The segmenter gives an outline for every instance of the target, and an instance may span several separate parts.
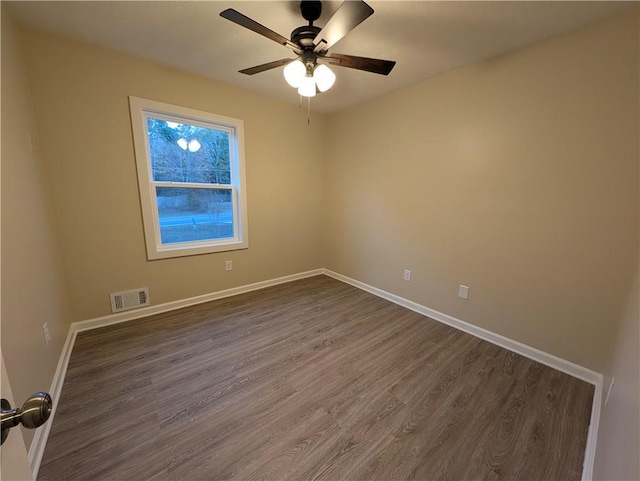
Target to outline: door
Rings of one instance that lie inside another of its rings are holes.
[[[0,448],[0,480],[5,481],[32,481],[32,475],[28,460],[27,453],[20,426],[11,430],[6,440]],[[1,395],[9,401],[12,407],[15,407],[15,401],[13,397],[9,380],[5,366],[2,354],[0,349],[1,383]]]

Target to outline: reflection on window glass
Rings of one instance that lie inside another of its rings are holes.
[[[156,195],[162,244],[169,244],[217,239],[234,238],[232,191],[225,189],[212,189],[156,187]]]
[[[229,137],[229,132],[180,123],[172,122],[154,118],[148,116],[147,123],[153,180],[157,182],[175,182],[225,184],[231,184]]]
[[[147,99],[130,96],[129,100],[147,256],[149,260],[215,253],[248,248],[248,228],[244,166],[244,124],[242,120]]]

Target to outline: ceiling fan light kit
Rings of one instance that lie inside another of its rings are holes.
[[[283,74],[287,82],[290,86],[294,88],[298,88],[302,82],[306,75],[306,68],[304,64],[300,59],[296,59],[285,66],[283,70]]]
[[[310,68],[305,67],[301,59],[297,59],[286,65],[283,71],[284,78],[290,86],[298,89],[299,94],[306,97],[312,97],[316,95],[316,87],[319,92],[326,92],[335,84],[336,77],[332,70],[327,66],[323,64],[314,65]]]
[[[298,92],[301,96],[306,97],[314,97],[316,94],[316,84],[312,76],[305,76],[302,80],[298,88]]]
[[[310,24],[293,29],[290,40],[233,9],[227,9],[220,13],[222,17],[257,33],[290,49],[299,57],[295,60],[283,59],[241,70],[241,74],[252,75],[285,65],[283,72],[285,79],[290,86],[298,90],[299,95],[309,98],[315,96],[317,92],[327,92],[336,81],[336,75],[325,63],[384,75],[388,75],[395,65],[395,61],[384,60],[340,54],[329,54],[329,49],[374,12],[372,8],[362,0],[348,0],[343,3],[322,29],[312,24],[321,16],[323,2],[315,0],[302,0],[300,4],[301,15]]]
[[[321,92],[325,92],[329,90],[333,85],[335,83],[336,77],[335,73],[327,66],[323,64],[320,64],[316,66],[313,76],[318,89]]]

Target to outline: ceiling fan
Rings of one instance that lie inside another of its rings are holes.
[[[388,75],[395,65],[395,61],[377,59],[334,53],[329,54],[328,50],[359,24],[373,14],[374,10],[362,0],[348,0],[343,3],[322,29],[312,24],[320,17],[322,10],[322,1],[304,0],[300,2],[301,14],[309,23],[293,30],[290,40],[286,38],[233,9],[229,8],[220,13],[220,16],[257,33],[290,49],[299,57],[295,59],[285,58],[238,71],[249,76],[286,65],[283,73],[287,82],[293,87],[298,89],[300,95],[306,97],[314,97],[317,91],[322,92],[329,90],[335,81],[335,74],[328,68],[327,64],[361,70],[383,75]]]

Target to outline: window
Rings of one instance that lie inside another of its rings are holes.
[[[239,120],[135,97],[129,97],[139,186],[148,260],[248,248],[243,146],[243,122]]]

